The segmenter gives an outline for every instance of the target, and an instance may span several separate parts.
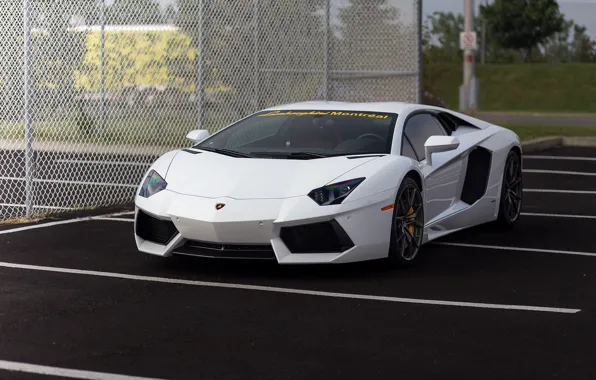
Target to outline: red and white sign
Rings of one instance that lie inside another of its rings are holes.
[[[473,50],[477,50],[477,39],[476,32],[463,32],[461,33],[460,34],[460,48],[465,50],[469,49]]]

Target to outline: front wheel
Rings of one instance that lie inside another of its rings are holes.
[[[424,210],[421,190],[415,180],[407,176],[403,181],[399,188],[394,206],[388,260],[391,266],[403,266],[408,265],[415,259],[422,244],[424,229]]]
[[[499,212],[497,220],[498,224],[506,228],[511,228],[518,219],[521,213],[523,193],[522,171],[521,158],[519,154],[514,151],[509,151],[504,168],[500,201]]]

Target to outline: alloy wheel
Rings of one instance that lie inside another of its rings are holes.
[[[522,184],[522,171],[518,155],[512,155],[506,164],[503,189],[505,193],[504,202],[504,214],[510,222],[514,222],[519,216],[521,211],[523,187]]]
[[[424,224],[424,219],[421,194],[416,186],[409,184],[403,188],[397,199],[395,217],[395,241],[397,245],[397,252],[403,260],[410,261],[415,257],[422,243]]]

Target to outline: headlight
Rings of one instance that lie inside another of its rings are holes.
[[[151,170],[147,175],[145,179],[139,192],[140,196],[147,198],[165,189],[167,185],[166,181],[154,170]]]
[[[336,183],[312,190],[308,195],[312,199],[319,205],[331,205],[340,204],[362,181],[366,178],[359,178]]]

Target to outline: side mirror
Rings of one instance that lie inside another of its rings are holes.
[[[210,134],[207,130],[203,129],[198,129],[200,130],[194,130],[188,133],[186,137],[189,140],[196,144],[210,136]]]
[[[432,154],[441,152],[450,151],[458,148],[460,143],[457,137],[447,136],[441,136],[437,135],[435,136],[430,136],[425,143],[425,153],[426,161],[428,165],[432,165]]]

